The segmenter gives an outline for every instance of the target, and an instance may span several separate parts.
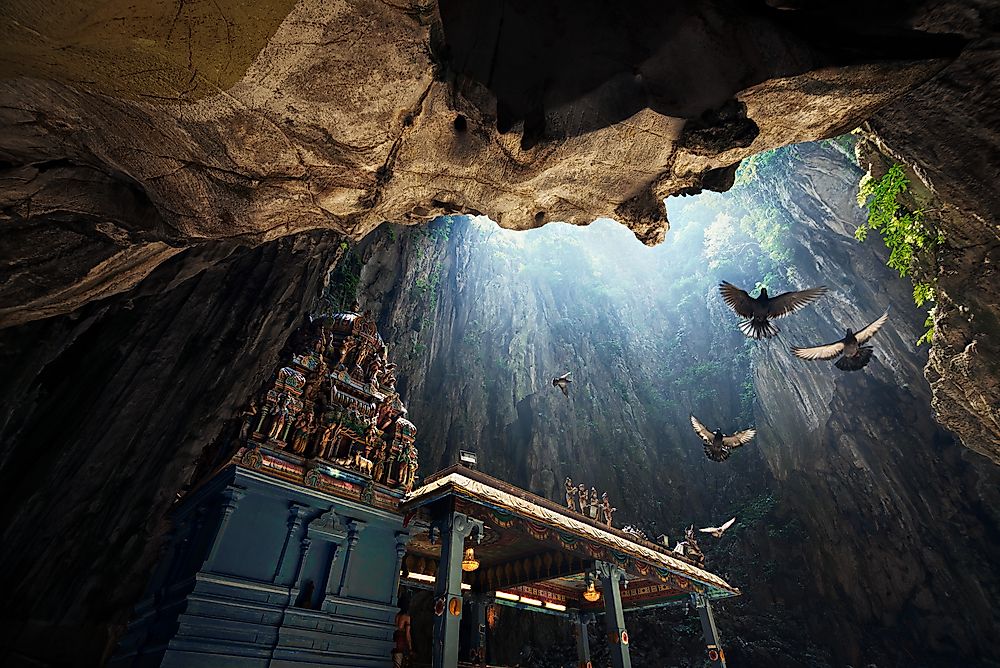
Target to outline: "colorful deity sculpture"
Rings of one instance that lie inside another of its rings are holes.
[[[290,441],[291,450],[297,454],[302,454],[305,452],[312,429],[313,423],[313,412],[304,412],[299,415],[294,424]]]
[[[705,557],[698,545],[693,524],[685,530],[685,548],[684,552],[685,556],[692,560],[699,566],[704,566],[705,561]]]
[[[401,466],[400,469],[400,484],[407,493],[411,492],[415,481],[415,474],[417,469],[416,448],[410,443],[400,455]]]
[[[240,444],[245,443],[252,430],[257,419],[258,410],[257,401],[254,397],[250,402],[246,409],[242,413],[243,420],[240,431],[239,438]]]
[[[279,399],[272,420],[268,435],[269,440],[277,441],[282,440],[283,432],[290,415],[289,404],[289,395],[282,395]]]
[[[600,504],[597,489],[591,486],[587,511],[587,516],[593,520],[598,520],[600,513]]]
[[[383,441],[378,447],[375,453],[374,460],[374,467],[372,475],[373,479],[378,482],[384,482],[387,471],[389,444]]]
[[[271,382],[243,412],[238,433],[240,447],[280,449],[354,471],[372,479],[371,483],[411,490],[417,478],[418,454],[415,444],[416,427],[405,418],[406,410],[395,390],[395,365],[389,362],[387,346],[379,334],[374,317],[356,310],[313,316],[292,337],[290,360],[276,370]]]
[[[575,500],[576,492],[576,487],[571,478],[567,476],[564,483],[566,504],[567,508],[574,511],[576,510]]]
[[[612,526],[612,520],[613,514],[617,509],[611,505],[607,492],[604,492],[601,497],[601,509],[604,523],[608,526]]]

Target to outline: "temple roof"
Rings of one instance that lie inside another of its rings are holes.
[[[739,595],[740,591],[717,575],[677,557],[667,549],[635,538],[615,528],[601,525],[557,504],[479,472],[456,466],[434,475],[423,485],[406,496],[399,507],[404,513],[415,514],[449,497],[454,499],[455,509],[483,519],[487,526],[487,541],[477,550],[486,572],[475,574],[472,586],[484,590],[531,586],[533,592],[543,598],[546,591],[559,596],[559,601],[573,604],[584,585],[583,578],[577,576],[594,560],[608,561],[621,567],[630,577],[633,592],[642,591],[644,605],[652,599],[676,599],[686,593],[701,591],[714,598]],[[430,559],[434,556],[429,544],[418,540],[413,547],[413,552]],[[511,578],[507,564],[516,564],[523,575]],[[562,566],[554,568],[550,559],[553,555]]]

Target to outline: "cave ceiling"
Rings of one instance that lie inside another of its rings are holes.
[[[929,78],[962,48],[962,37],[909,30],[893,17],[873,16],[863,29],[849,28],[845,6],[798,9],[740,2],[660,3],[403,2],[395,4],[366,0],[239,3],[234,1],[40,3],[15,0],[0,10],[7,37],[0,49],[0,152],[5,243],[0,318],[6,326],[71,310],[86,302],[129,288],[182,247],[223,238],[259,243],[310,229],[329,228],[358,239],[384,221],[421,222],[445,212],[479,212],[514,230],[556,220],[584,224],[604,215],[624,222],[647,244],[660,241],[669,226],[661,199],[673,194],[728,188],[739,160],[769,147],[827,136],[852,128],[889,100]],[[895,36],[895,49],[868,36],[879,31]],[[836,40],[818,27],[842,27]]]

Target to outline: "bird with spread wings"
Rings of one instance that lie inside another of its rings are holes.
[[[873,347],[861,345],[871,339],[888,320],[889,313],[887,309],[879,318],[872,322],[856,333],[848,327],[845,337],[833,343],[812,347],[794,347],[790,350],[797,357],[804,360],[829,360],[839,357],[834,366],[844,371],[855,371],[864,368],[871,360],[873,353]]]
[[[752,297],[745,291],[724,280],[719,287],[723,300],[732,310],[744,319],[739,326],[740,330],[749,338],[758,340],[775,336],[780,330],[769,320],[786,316],[808,305],[827,292],[827,287],[821,286],[798,291],[786,292],[773,297],[769,296],[766,288],[762,287],[758,297]]]
[[[707,533],[718,539],[734,524],[736,518],[734,517],[718,527],[708,527],[699,529],[700,532]]]
[[[552,379],[552,385],[558,387],[567,398],[569,397],[569,384],[573,382],[571,376],[572,372],[567,372],[560,376]]]
[[[712,461],[721,462],[727,459],[730,455],[731,451],[744,445],[752,440],[756,434],[756,430],[752,428],[736,432],[732,435],[725,435],[721,430],[717,429],[713,432],[704,426],[695,416],[691,415],[690,420],[695,433],[704,441],[704,448],[706,456]]]

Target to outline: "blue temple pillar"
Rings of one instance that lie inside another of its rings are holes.
[[[296,570],[297,562],[292,556],[295,538],[301,529],[305,511],[309,508],[305,504],[290,502],[289,506],[288,529],[278,561],[278,565],[271,581],[282,586],[290,584],[295,575],[294,570]]]
[[[209,554],[205,562],[204,568],[209,571],[213,570],[218,556],[226,541],[226,532],[232,517],[238,506],[240,501],[245,495],[245,489],[231,484],[221,492],[222,503],[219,508],[220,515],[218,528],[215,534]]]
[[[483,522],[454,511],[449,507],[437,516],[432,524],[441,537],[441,553],[435,587],[435,614],[432,649],[432,668],[456,668],[458,660],[460,627],[463,597],[461,588],[462,574],[461,564],[465,539],[475,531],[481,540],[483,529]]]
[[[592,668],[588,630],[589,623],[595,620],[593,613],[580,611],[577,613],[576,626],[576,636],[579,668]]]
[[[347,536],[347,545],[344,560],[344,567],[341,576],[340,586],[337,591],[337,596],[344,597],[349,595],[352,575],[356,559],[352,559],[362,530],[366,527],[366,523],[358,520],[350,520],[347,524],[348,533]],[[333,571],[333,565],[331,562],[331,579]]]
[[[398,605],[399,591],[399,583],[403,561],[406,553],[406,549],[411,537],[408,531],[395,532],[396,560],[394,570],[395,581],[390,594],[389,605],[394,606]]]
[[[725,654],[722,649],[709,598],[702,594],[691,594],[691,600],[699,614],[707,650],[707,655],[712,667],[726,668]]]
[[[602,584],[602,592],[605,603],[605,621],[611,661],[613,668],[631,668],[631,664],[628,644],[629,638],[625,626],[620,587],[621,581],[624,577],[624,572],[618,567],[612,564],[598,561],[594,565]]]

